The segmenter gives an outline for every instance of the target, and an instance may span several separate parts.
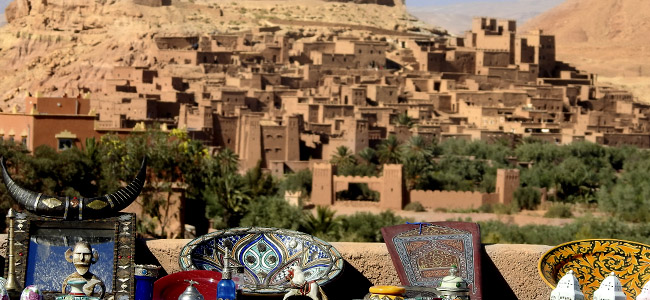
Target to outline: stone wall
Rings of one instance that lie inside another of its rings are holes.
[[[533,245],[498,245],[485,245],[482,252],[482,274],[484,299],[501,299],[544,300],[549,298],[551,289],[543,282],[537,271],[537,263],[542,254],[549,250],[551,246]],[[385,244],[381,243],[343,243],[331,243],[341,254],[346,261],[344,271],[337,280],[324,287],[330,299],[359,299],[363,297],[367,288],[373,285],[400,285],[399,279]],[[145,243],[148,248],[167,273],[179,272],[178,256],[183,246],[191,240],[150,240]]]
[[[426,208],[431,209],[443,208],[448,209],[465,209],[472,208],[476,209],[483,205],[483,194],[479,192],[449,191],[435,191],[413,190],[410,193],[410,203],[418,202]]]

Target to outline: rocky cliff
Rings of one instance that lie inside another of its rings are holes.
[[[153,7],[135,4],[132,0],[14,0],[7,9],[7,17],[11,22],[0,28],[0,66],[4,66],[0,74],[0,109],[5,110],[14,104],[21,105],[25,94],[37,92],[48,95],[77,94],[80,90],[93,92],[101,90],[104,78],[116,66],[151,66],[155,64],[151,55],[155,48],[154,37],[168,35],[195,35],[219,32],[236,32],[259,26],[275,25],[272,20],[308,20],[314,23],[366,25],[391,30],[396,29],[405,30],[414,26],[413,18],[400,6],[366,5],[308,0],[297,2],[285,0],[249,0],[227,1],[205,0],[174,0],[167,5]],[[290,24],[281,26],[282,30],[315,35],[335,30],[327,26],[301,27]]]
[[[535,18],[524,25],[522,29],[543,29],[545,32],[556,36],[557,54],[558,59],[568,62],[581,69],[599,74],[600,81],[610,83],[630,91],[641,101],[650,103],[650,46],[647,38],[650,34],[650,1],[634,0],[568,0],[562,4]]]
[[[324,1],[333,2],[351,3],[358,4],[374,4],[390,6],[400,6],[404,5],[404,0],[326,0]]]
[[[637,75],[650,76],[650,47],[646,39],[650,34],[650,1],[628,0],[568,0],[560,5],[542,14],[525,24],[522,29],[542,29],[548,33],[556,35],[556,40],[558,55],[560,59],[571,62],[582,68],[608,76],[628,76]]]

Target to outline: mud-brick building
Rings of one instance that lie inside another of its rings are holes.
[[[10,112],[0,112],[0,140],[24,144],[30,152],[40,145],[46,145],[61,151],[75,146],[80,147],[86,138],[99,137],[99,133],[95,131],[94,124],[96,116],[90,109],[90,100],[82,97],[72,98],[64,97],[58,98],[33,97],[29,96],[25,98],[25,112],[18,112],[18,107]]]

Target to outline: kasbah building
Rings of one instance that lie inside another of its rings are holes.
[[[79,147],[88,137],[98,137],[109,132],[124,135],[158,123],[165,130],[178,128],[215,150],[229,148],[239,155],[241,169],[248,169],[261,160],[262,167],[277,175],[307,169],[313,170],[313,204],[333,205],[335,192],[347,189],[350,183],[365,183],[382,194],[380,202],[367,204],[389,209],[401,209],[410,202],[417,201],[431,209],[441,206],[454,209],[478,207],[484,204],[509,203],[519,183],[519,170],[498,170],[495,193],[440,191],[405,191],[402,185],[402,168],[398,165],[385,165],[382,177],[336,177],[335,167],[327,162],[338,146],[345,146],[356,153],[367,147],[373,147],[392,134],[401,142],[417,134],[429,141],[443,141],[451,138],[491,142],[505,140],[515,143],[525,137],[533,137],[558,144],[584,140],[609,146],[630,145],[650,149],[649,106],[635,102],[631,93],[598,84],[596,75],[582,73],[565,63],[555,60],[555,37],[539,31],[518,34],[515,21],[479,17],[473,19],[472,29],[462,37],[433,37],[404,32],[360,31],[353,35],[348,32],[326,36],[306,36],[280,33],[280,27],[261,27],[247,32],[192,36],[157,36],[156,68],[115,67],[101,94],[57,97],[27,96],[23,107],[17,106],[0,117],[0,137],[22,143],[31,151],[43,143],[61,151],[73,146]],[[412,127],[398,125],[394,120],[405,113],[417,123]],[[184,67],[200,71],[178,77]]]

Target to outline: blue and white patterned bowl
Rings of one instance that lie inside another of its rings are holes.
[[[240,281],[240,287],[245,294],[283,294],[289,290],[288,271],[291,266],[298,265],[306,275],[306,281],[316,281],[319,285],[323,285],[333,279],[341,272],[344,262],[339,252],[329,243],[305,233],[284,229],[251,227],[253,228],[235,228],[213,232],[192,240],[182,249],[179,260],[180,267],[184,270],[212,270],[221,272],[223,268],[223,257],[226,247],[230,248],[230,258],[245,268]]]

